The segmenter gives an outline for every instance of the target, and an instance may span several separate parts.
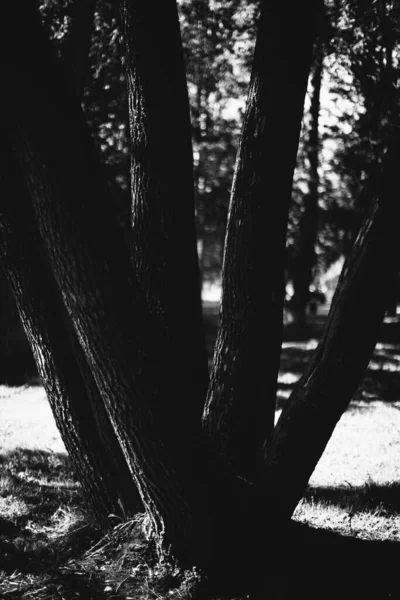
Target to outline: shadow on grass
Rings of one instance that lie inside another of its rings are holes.
[[[398,567],[400,556],[400,543],[386,541],[369,541],[343,535],[323,529],[318,529],[302,523],[292,523],[292,543],[289,552],[285,553],[283,558],[291,568],[289,572],[286,600],[300,598],[354,600],[400,598],[400,584],[398,578]]]
[[[393,516],[393,514],[400,514],[400,483],[395,482],[387,485],[379,485],[372,482],[360,487],[356,486],[317,487],[309,486],[304,495],[304,499],[309,502],[327,504],[336,506],[345,510],[352,514],[356,512],[370,512],[382,516]]]
[[[1,568],[9,573],[15,570],[34,573],[42,570],[43,566],[65,561],[71,553],[91,544],[99,534],[84,515],[84,504],[79,485],[76,480],[67,454],[17,448],[0,456],[0,538]]]
[[[382,400],[386,402],[400,401],[400,318],[395,318],[382,324],[377,345],[363,380],[354,396],[354,400],[370,401],[375,400]],[[312,358],[316,347],[323,334],[327,321],[327,315],[309,316],[307,326],[300,327],[293,323],[285,324],[283,331],[283,340],[277,396],[277,408],[281,409]],[[218,316],[218,305],[214,303],[209,303],[203,306],[206,338],[210,367],[212,363],[214,347],[217,334]]]
[[[83,516],[81,491],[74,478],[69,459],[65,454],[19,449],[0,456],[0,572],[0,593],[12,591],[16,581],[21,581],[21,593],[9,597],[18,598],[33,597],[47,600],[60,597],[69,600],[73,598],[100,599],[111,596],[105,590],[104,569],[117,571],[129,558],[116,543],[109,554],[97,554],[99,562],[85,569],[79,561],[101,536],[100,532]],[[284,573],[287,589],[282,599],[308,598],[395,598],[400,590],[397,567],[400,556],[400,544],[388,542],[360,540],[292,521],[287,538],[283,535],[277,548],[273,548],[274,561],[279,560],[277,571]],[[308,488],[306,500],[322,504],[337,505],[347,510],[396,512],[400,510],[400,485],[386,487],[368,486],[362,489]],[[269,567],[268,540],[264,546],[257,549],[262,560],[265,555],[265,572]],[[130,563],[126,578],[136,586]],[[113,598],[126,598],[126,587],[121,587],[121,594],[114,594]],[[141,554],[132,558],[137,564],[147,562]],[[245,559],[247,549],[239,548],[237,554]],[[209,599],[220,597],[210,590]],[[148,597],[170,597],[154,594],[149,592]],[[228,574],[232,578],[232,566],[228,565]]]

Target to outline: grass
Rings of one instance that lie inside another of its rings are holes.
[[[53,420],[43,389],[36,380],[27,385],[16,387],[0,386],[0,599],[62,600],[83,599],[141,600],[207,598],[206,593],[199,592],[200,577],[196,571],[180,573],[172,568],[156,568],[153,549],[143,534],[143,514],[131,522],[118,524],[111,533],[104,535],[87,515],[79,486]],[[312,477],[304,497],[295,512],[289,545],[282,548],[282,576],[275,581],[276,597],[289,598],[400,598],[400,584],[397,580],[397,567],[400,555],[400,346],[392,330],[385,325],[384,334],[377,346],[363,382],[339,423]],[[324,322],[317,318],[305,334],[297,335],[293,327],[286,327],[279,380],[277,415],[301,374],[315,347]],[[214,305],[207,306],[207,337],[210,353],[215,335],[216,314]],[[285,575],[289,563],[293,566],[290,578]]]

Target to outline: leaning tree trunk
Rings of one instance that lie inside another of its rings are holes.
[[[208,365],[202,314],[195,222],[190,114],[185,71],[176,0],[164,0],[158,5],[156,17],[152,3],[141,0],[121,0],[121,14],[124,27],[131,135],[132,256],[139,283],[146,294],[149,307],[168,337],[171,350],[179,361],[181,389],[175,391],[176,398],[173,409],[176,417],[185,421],[187,427],[198,429],[208,385]]]
[[[31,202],[22,174],[9,156],[10,150],[4,138],[2,144],[3,162],[1,219],[1,261],[19,310],[56,423],[82,486],[89,507],[103,524],[110,524],[107,520],[110,514],[126,517],[141,508],[141,502],[87,363],[58,296],[50,270],[44,259],[31,207]],[[66,76],[70,92],[80,99],[83,93],[88,49],[93,20],[94,2],[76,2],[71,5],[72,15],[67,37],[62,43],[61,52]]]
[[[56,423],[82,486],[89,508],[104,524],[111,525],[107,518],[112,514],[125,518],[140,509],[141,503],[118,442],[87,364],[71,326],[67,319],[49,269],[44,259],[31,207],[31,201],[20,173],[9,157],[9,152],[2,139],[2,172],[0,179],[2,201],[0,207],[0,262],[14,295],[24,328],[31,346],[36,362]]]
[[[14,152],[20,164],[31,195],[36,218],[47,256],[66,309],[79,341],[148,514],[160,553],[170,546],[175,554],[184,560],[193,549],[193,535],[208,536],[207,530],[201,525],[195,535],[193,513],[203,511],[205,490],[195,476],[199,441],[184,421],[190,409],[186,409],[181,422],[174,409],[175,393],[179,388],[177,384],[175,357],[167,343],[158,333],[157,322],[150,313],[131,266],[131,261],[126,251],[88,129],[79,106],[70,98],[49,42],[43,32],[33,6],[27,6],[21,15],[14,4],[9,3],[1,23],[0,52],[5,93],[1,97],[1,115],[8,115],[2,126],[7,129]],[[18,24],[18,39],[11,26]]]
[[[291,304],[295,320],[299,325],[305,325],[306,319],[306,310],[310,295],[310,288],[313,278],[313,271],[316,261],[316,254],[315,249],[318,232],[318,219],[319,177],[318,169],[319,161],[319,125],[320,95],[323,71],[323,57],[321,40],[316,46],[314,71],[311,79],[312,89],[310,112],[310,127],[307,152],[309,163],[309,191],[304,197],[303,211],[300,220],[298,236],[293,265],[293,279],[294,293]]]
[[[294,4],[283,18],[281,8],[274,2],[263,2],[255,51],[249,94],[233,184],[226,236],[222,284],[222,300],[212,376],[204,418],[204,424],[218,452],[234,471],[253,477],[265,435],[271,436],[274,422],[277,376],[279,368],[282,330],[286,233],[290,198],[305,96],[315,33],[316,12],[321,3],[317,0],[305,4]]]
[[[398,158],[400,153],[400,143],[398,109],[398,92],[393,80],[391,39],[387,39],[387,60],[385,72],[382,76],[381,93],[373,115],[375,137],[381,127],[378,117],[384,115],[386,122],[382,147],[386,149],[384,156],[376,156],[374,162],[374,196],[376,200],[371,206],[341,274],[330,312],[326,332],[317,349],[309,366],[284,407],[274,432],[273,440],[265,445],[266,464],[265,483],[270,492],[274,504],[284,519],[291,515],[337,423],[354,394],[367,366],[377,340],[378,334],[398,272],[398,261],[399,249],[397,219]]]
[[[389,142],[380,184],[379,197],[367,216],[350,255],[344,266],[333,301],[325,334],[318,347],[309,366],[284,407],[275,429],[272,441],[266,444],[265,452],[266,456],[265,484],[275,506],[277,518],[287,519],[292,513],[302,495],[309,478],[324,450],[338,421],[346,408],[362,377],[372,354],[387,305],[389,293],[398,269],[399,245],[397,227],[397,199],[395,193],[398,183],[398,158],[400,150],[400,138],[397,131]]]

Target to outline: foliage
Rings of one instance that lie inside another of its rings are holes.
[[[187,75],[193,135],[194,174],[197,226],[202,273],[205,280],[219,279],[229,198],[245,100],[250,73],[250,66],[254,44],[259,0],[232,0],[225,2],[210,0],[181,0],[178,4]],[[96,5],[95,20],[89,59],[89,76],[86,83],[83,105],[118,206],[121,224],[128,225],[130,218],[129,181],[129,142],[127,101],[123,53],[121,51],[121,28],[111,1],[103,0]],[[68,10],[73,4],[73,0],[47,0],[41,4],[42,19],[62,55],[63,40],[67,37],[70,20]]]
[[[184,0],[179,3],[182,37],[185,53],[193,137],[195,192],[199,246],[202,273],[205,280],[219,278],[222,260],[222,254],[230,192],[244,106],[250,74],[250,65],[255,37],[255,29],[258,12],[258,0],[247,2],[236,0],[225,2],[209,0],[199,1]]]

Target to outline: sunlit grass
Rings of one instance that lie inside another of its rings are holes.
[[[28,449],[40,448],[54,452],[65,452],[65,448],[62,442],[49,406],[46,395],[42,386],[24,386],[11,388],[0,384],[0,416],[1,420],[0,431],[0,453],[18,447]]]
[[[75,478],[57,430],[43,390],[41,386],[12,388],[0,387],[0,597],[31,598],[38,600],[85,598],[101,599],[106,598],[145,600],[171,598],[187,600],[197,581],[195,573],[179,574],[154,570],[154,554],[143,537],[138,522],[118,525],[113,534],[101,539],[102,532],[96,530],[85,512],[80,487]],[[400,376],[400,349],[398,345],[379,343],[364,380],[348,409],[340,420],[330,441],[310,480],[310,485],[295,513],[296,522],[311,527],[310,532],[330,532],[350,539],[396,543],[400,540],[400,470],[400,387],[396,378]],[[278,381],[279,417],[281,407],[301,376],[317,345],[317,340],[313,337],[302,341],[284,341],[282,348],[282,362]]]

